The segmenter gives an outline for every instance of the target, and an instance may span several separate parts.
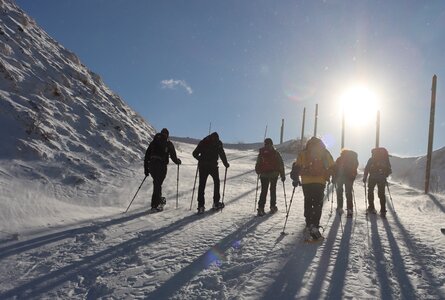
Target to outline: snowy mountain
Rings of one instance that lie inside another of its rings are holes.
[[[401,158],[393,155],[390,159],[392,167],[393,173],[390,178],[393,180],[424,191],[426,163],[426,156]],[[444,193],[445,189],[445,147],[444,147],[433,152],[431,168],[430,183],[430,192],[437,193]]]
[[[79,60],[77,56],[56,42],[19,8],[13,2],[5,0],[0,2],[0,133],[2,144],[0,151],[2,172],[13,176],[26,177],[31,179],[40,178],[45,181],[59,181],[63,184],[74,186],[83,185],[90,181],[99,183],[108,173],[119,172],[120,168],[140,160],[151,136],[156,131],[149,125],[104,84],[100,76],[87,69]],[[10,161],[14,161],[14,165],[7,165]]]

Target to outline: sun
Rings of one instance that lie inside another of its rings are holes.
[[[363,126],[375,120],[378,107],[377,97],[376,93],[367,87],[362,85],[361,85],[351,87],[344,91],[340,98],[341,106],[341,110],[342,114],[344,113],[345,118],[345,122],[354,126]]]

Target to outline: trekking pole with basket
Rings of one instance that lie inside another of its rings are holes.
[[[178,208],[178,204],[179,192],[179,163],[177,166],[177,184],[176,199],[176,208]]]
[[[286,213],[285,222],[283,227],[283,231],[281,233],[283,236],[285,233],[285,228],[287,224],[288,218],[292,203],[296,187],[293,187],[293,189],[290,201],[289,206]]]
[[[391,202],[392,207],[394,211],[395,214],[396,212],[395,208],[393,202],[393,201],[390,190],[388,181],[386,181],[386,185],[388,190],[388,192]]]
[[[145,176],[136,192],[133,198],[127,208],[124,213],[128,213],[127,212],[129,209],[135,198],[138,193],[144,182],[148,176]]]
[[[194,182],[192,193],[190,208],[191,211],[192,207],[194,195],[196,184],[198,173],[198,171],[199,169],[197,165],[196,172]]]
[[[229,168],[225,168],[225,172],[223,186],[223,190],[222,201],[221,201],[223,205],[224,208],[224,203],[225,191],[226,183],[227,173],[227,169]]]
[[[285,204],[286,210],[286,212],[288,208],[287,203],[286,194],[284,181],[282,181],[283,189]]]
[[[258,193],[259,183],[260,175],[257,175],[257,181],[256,188],[255,199],[254,208],[254,212],[256,211],[257,199]]]

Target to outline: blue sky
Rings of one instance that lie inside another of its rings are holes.
[[[285,139],[300,137],[303,107],[306,107],[306,134],[311,135],[313,131],[315,104],[319,104],[318,135],[323,137],[335,156],[340,151],[341,121],[340,95],[352,86],[363,85],[376,94],[381,113],[381,131],[380,144],[388,148],[390,152],[403,155],[418,155],[426,153],[432,76],[438,75],[435,137],[434,150],[445,146],[445,110],[442,84],[445,71],[445,1],[328,1],[241,1],[237,0],[217,1],[74,0],[16,0],[17,4],[62,45],[76,53],[85,65],[103,77],[103,81],[158,130],[168,126],[172,135],[202,138],[208,133],[210,121],[214,130],[218,131],[223,142],[254,142],[262,140],[267,123],[269,136],[278,143],[281,118],[285,119]],[[375,142],[375,120],[359,125],[347,120],[346,135],[346,147],[358,150],[361,160],[366,159]]]

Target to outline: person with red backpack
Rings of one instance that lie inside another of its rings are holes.
[[[347,217],[350,218],[353,216],[353,201],[352,197],[353,183],[357,175],[358,162],[357,153],[351,150],[343,149],[340,156],[337,159],[334,166],[333,182],[336,186],[337,202],[337,212],[341,215],[343,212],[343,192],[345,189],[345,193],[347,205]]]
[[[283,183],[285,180],[284,164],[280,153],[274,148],[272,139],[266,138],[264,141],[264,146],[259,151],[255,167],[255,171],[259,176],[261,183],[261,191],[258,206],[258,216],[263,216],[265,213],[264,209],[268,190],[270,185],[270,212],[275,213],[278,209],[276,205],[276,187],[279,175]]]
[[[376,210],[374,204],[374,189],[376,185],[378,190],[378,195],[380,202],[380,213],[383,218],[386,217],[386,202],[385,187],[387,183],[387,177],[392,173],[391,166],[389,159],[389,155],[387,149],[379,147],[372,149],[372,156],[368,161],[364,170],[363,182],[366,184],[367,180],[368,180],[368,189],[367,193],[369,202],[369,205],[367,209],[367,213],[376,214]],[[369,174],[369,181],[368,179]]]
[[[220,201],[220,182],[218,164],[218,158],[221,159],[226,169],[230,166],[227,160],[223,145],[219,138],[218,132],[214,132],[202,140],[201,140],[195,149],[192,154],[194,158],[198,160],[199,179],[198,194],[198,214],[204,213],[205,209],[205,200],[204,196],[205,192],[206,182],[209,175],[213,178],[214,185],[213,204],[213,209],[217,210],[224,208],[224,203]]]
[[[305,149],[299,153],[297,160],[293,164],[291,173],[291,177],[293,181],[293,186],[296,187],[301,184],[304,196],[304,214],[306,222],[306,226],[304,234],[306,241],[323,239],[319,230],[320,226],[320,222],[326,182],[329,182],[333,172],[334,160],[321,139],[313,137],[307,142]]]
[[[144,164],[144,172],[145,176],[151,175],[153,179],[153,189],[151,201],[151,212],[162,211],[166,201],[164,197],[162,197],[162,185],[167,173],[167,165],[169,162],[169,156],[175,164],[180,165],[182,161],[177,156],[173,143],[169,139],[169,131],[165,128],[163,128],[160,133],[155,134],[145,153]]]

